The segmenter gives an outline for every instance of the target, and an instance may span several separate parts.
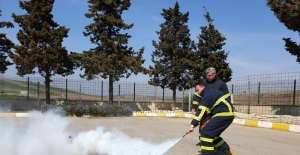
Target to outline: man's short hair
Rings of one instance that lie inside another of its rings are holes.
[[[195,86],[200,85],[198,86],[202,86],[206,87],[207,86],[206,82],[202,81],[201,81],[197,83],[196,84]]]
[[[206,73],[213,72],[211,73],[216,73],[216,69],[214,67],[210,67],[205,70]]]

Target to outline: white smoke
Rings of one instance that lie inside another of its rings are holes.
[[[36,113],[27,119],[21,118],[17,119],[3,118],[0,119],[0,146],[1,154],[6,155],[163,155],[177,143],[180,139],[169,140],[161,144],[155,144],[141,140],[143,139],[132,138],[117,130],[110,131],[106,131],[104,127],[99,127],[93,130],[78,133],[70,138],[69,137],[72,133],[68,132],[67,129],[69,122],[65,119],[56,114],[50,113],[43,114],[43,115]]]

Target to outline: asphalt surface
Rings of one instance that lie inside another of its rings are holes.
[[[191,119],[185,118],[170,118],[148,117],[116,117],[114,118],[67,118],[71,123],[67,129],[71,131],[75,134],[82,131],[86,131],[94,129],[99,126],[103,126],[107,131],[115,129],[119,130],[132,138],[140,138],[146,141],[159,144],[171,139],[177,139],[182,137],[186,132],[189,126]],[[245,126],[232,124],[221,136],[226,140],[236,155],[300,155],[300,134],[297,133],[260,128],[249,127]],[[198,142],[198,133],[195,129],[195,131],[187,135],[182,139],[172,148],[168,151],[167,155],[198,155],[197,151],[198,147],[194,145]]]

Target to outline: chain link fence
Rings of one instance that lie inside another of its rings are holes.
[[[283,115],[287,114],[300,116],[299,106],[300,108],[300,72],[293,72],[291,73],[268,74],[260,75],[254,75],[238,78],[233,78],[227,85],[230,91],[233,103],[237,111],[242,113],[275,114]],[[50,87],[51,100],[62,100],[91,101],[108,102],[109,98],[109,85],[107,80],[91,80],[59,78],[53,78]],[[173,91],[169,89],[163,89],[159,87],[152,86],[147,83],[139,82],[121,82],[113,82],[113,98],[114,102],[131,102],[135,103],[139,102],[162,103],[167,103],[172,102]],[[1,98],[10,98],[26,100],[40,100],[45,99],[45,91],[44,78],[40,77],[25,77],[1,75],[0,78],[0,86]],[[183,104],[188,104],[195,88],[192,89],[183,91],[176,90],[176,102],[182,103],[182,110],[183,108]],[[187,109],[186,110],[190,109],[190,105]]]
[[[69,100],[92,101],[100,101],[104,102],[109,101],[109,85],[108,81],[101,80],[95,79],[97,80],[72,79],[56,78],[52,78],[52,82],[50,84],[50,88],[51,100]],[[147,83],[137,82],[113,82],[113,101],[140,102],[171,102],[173,97],[172,98],[173,91],[169,89],[163,89],[159,87],[152,86]],[[45,99],[46,96],[45,91],[44,78],[40,77],[26,77],[10,76],[0,75],[0,89],[2,97],[16,98],[29,99]],[[176,100],[177,102],[181,102],[183,99],[182,95],[186,96],[189,94],[182,94],[182,91],[176,90],[177,95]]]

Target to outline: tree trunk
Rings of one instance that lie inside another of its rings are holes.
[[[50,104],[50,77],[51,76],[47,75],[45,77],[45,85],[46,99],[46,104]]]
[[[113,102],[113,77],[111,76],[109,76],[109,104],[111,104],[112,106]]]
[[[177,89],[173,90],[173,100],[172,107],[172,111],[175,111],[176,109],[176,90]]]

